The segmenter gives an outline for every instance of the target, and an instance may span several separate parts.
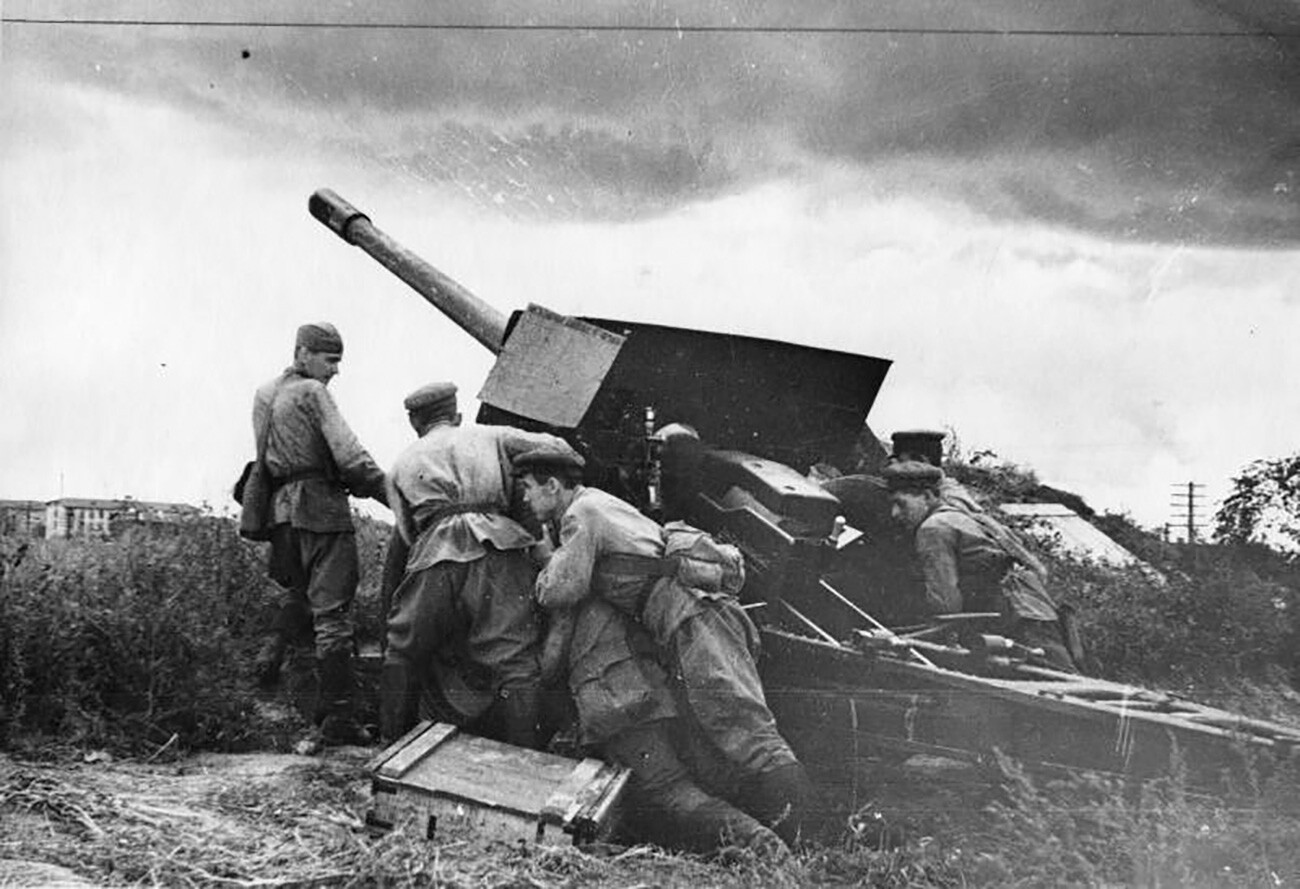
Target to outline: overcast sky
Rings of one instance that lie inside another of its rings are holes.
[[[380,227],[504,312],[536,301],[558,311],[744,333],[884,357],[895,361],[869,419],[879,433],[914,426],[952,426],[968,450],[990,449],[1102,508],[1157,526],[1169,519],[1171,486],[1196,480],[1215,498],[1249,461],[1300,448],[1300,154],[1300,38],[1300,3],[1289,0],[1115,2],[665,3],[22,2],[6,0],[0,43],[0,497],[120,496],[229,505],[228,487],[252,449],[251,391],[288,363],[297,324],[330,319],[346,339],[344,370],[331,386],[346,418],[384,467],[410,439],[400,401],[409,389],[441,377],[460,383],[471,414],[491,357],[379,266],[326,231],[305,212],[310,192],[328,186],[367,212]],[[458,26],[425,28],[36,24],[22,18]]]

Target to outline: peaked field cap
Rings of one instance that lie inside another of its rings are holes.
[[[900,430],[891,434],[891,440],[896,446],[900,443],[927,442],[937,444],[942,442],[947,436],[947,431],[927,429]]]
[[[454,411],[456,403],[457,386],[451,382],[435,382],[423,386],[415,390],[406,396],[403,403],[408,412],[439,408],[443,409],[449,407]]]
[[[907,490],[936,487],[943,477],[942,470],[928,463],[920,461],[900,461],[889,464],[880,472],[889,490]]]
[[[907,454],[926,458],[937,464],[942,460],[943,450],[943,441],[947,435],[946,431],[925,429],[913,429],[894,432],[891,436],[893,454],[897,456]]]
[[[318,352],[343,353],[343,344],[341,336],[336,328],[332,324],[324,322],[303,324],[298,328],[295,341],[295,347],[306,347],[309,351]]]
[[[565,467],[579,469],[585,467],[585,461],[581,455],[564,441],[556,444],[545,445],[534,448],[514,458],[512,462],[516,473],[523,473],[536,466],[552,467]]]

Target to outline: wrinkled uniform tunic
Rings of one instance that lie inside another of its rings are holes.
[[[490,696],[504,689],[535,691],[540,683],[540,622],[531,597],[536,572],[527,549],[536,541],[527,530],[506,515],[512,493],[511,458],[538,446],[556,444],[558,438],[504,427],[440,425],[435,426],[400,455],[389,477],[389,499],[400,533],[410,544],[404,579],[395,592],[388,619],[386,660],[408,663],[426,689],[446,682],[447,670],[455,670],[467,685]]]
[[[753,772],[762,772],[797,761],[776,729],[775,720],[767,706],[754,659],[758,641],[758,632],[733,597],[698,594],[669,577],[652,578],[643,573],[613,570],[605,560],[612,556],[636,556],[659,560],[663,554],[662,527],[625,502],[598,489],[579,486],[561,521],[560,544],[537,580],[538,601],[547,609],[571,607],[589,597],[601,598],[627,616],[640,621],[656,644],[663,650],[690,707],[692,717],[706,735],[733,763]]]
[[[1027,646],[1042,649],[1048,662],[1055,668],[1071,672],[1078,670],[1056,607],[1046,587],[1046,569],[1011,533],[986,514],[976,514],[944,504],[926,518],[917,529],[916,544],[925,580],[927,607],[934,613],[995,611],[1003,615],[1001,633]]]
[[[288,589],[286,606],[298,608],[304,599],[312,612],[317,656],[351,650],[353,630],[350,609],[359,579],[358,558],[347,492],[383,499],[384,476],[343,419],[325,385],[290,368],[257,390],[252,411],[255,443],[266,437],[265,463],[273,479],[299,478],[279,486],[272,495],[271,577]]]
[[[253,418],[255,440],[260,439],[269,417],[265,461],[272,478],[312,473],[311,477],[289,482],[278,489],[272,499],[273,523],[290,523],[293,527],[320,533],[353,531],[348,496],[384,498],[384,475],[345,422],[325,384],[289,369],[257,390],[254,403]]]
[[[589,598],[576,607],[568,658],[568,683],[577,713],[581,744],[599,748],[618,735],[636,726],[677,716],[666,674],[658,662],[656,646],[642,627],[599,598]]]
[[[962,612],[995,611],[1012,618],[1056,622],[1057,612],[1039,577],[1024,576],[1038,574],[1032,568],[1019,564],[1008,551],[1007,545],[999,542],[993,531],[969,513],[951,506],[941,506],[922,521],[916,532],[916,546],[924,576],[927,607],[935,614]]]

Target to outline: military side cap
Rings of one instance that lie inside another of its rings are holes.
[[[912,490],[936,487],[943,476],[943,472],[937,467],[921,461],[900,461],[888,464],[881,473],[889,490]]]
[[[343,345],[341,337],[334,325],[324,322],[301,325],[297,330],[295,342],[295,347],[304,347],[313,352],[343,353]]]
[[[585,466],[585,461],[580,454],[564,441],[553,444],[547,444],[532,449],[516,457],[512,461],[516,472],[524,472],[533,467],[563,467],[579,469]]]
[[[894,432],[891,436],[893,454],[897,456],[906,455],[925,458],[937,465],[941,462],[943,443],[947,433],[939,430],[914,429]]]
[[[457,386],[450,382],[434,382],[418,388],[405,397],[403,404],[408,412],[425,411],[450,408],[453,413],[456,405]]]

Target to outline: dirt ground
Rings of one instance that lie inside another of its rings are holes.
[[[0,886],[161,885],[244,886],[289,885],[370,885],[409,881],[429,885],[744,885],[748,877],[680,858],[623,847],[583,856],[570,848],[537,852],[468,835],[441,837],[436,844],[417,837],[372,834],[364,824],[371,801],[367,763],[380,748],[340,747],[309,756],[286,752],[185,754],[162,748],[151,757],[126,762],[101,752],[64,750],[28,760],[0,754]],[[985,808],[998,794],[986,775],[962,763],[931,757],[914,757],[904,763],[878,764],[854,788],[823,788],[827,819],[820,839],[838,847],[883,827],[896,828],[914,839],[925,834],[967,836],[979,830]],[[1300,698],[1290,689],[1236,688],[1238,711],[1300,725]],[[292,676],[282,689],[258,704],[267,723],[281,725],[286,739],[303,724],[294,704],[305,688]]]
[[[168,762],[130,762],[94,755],[49,763],[0,759],[0,886],[101,885],[307,885],[365,883],[365,872],[383,858],[387,840],[368,833],[363,820],[370,805],[369,779],[364,767],[377,749],[341,746],[310,757],[289,753],[199,754]],[[929,790],[918,795],[916,779],[907,788],[878,783],[874,809],[904,821],[945,809],[973,812],[981,790],[970,783],[970,774],[954,763],[920,761],[909,769]],[[422,849],[429,860],[441,855],[452,884],[479,885],[463,873],[466,866],[484,866],[482,885],[497,885],[517,862],[518,851],[468,836],[445,836]],[[716,884],[720,874],[691,878],[689,870],[657,885]],[[604,875],[616,883],[627,879],[620,873]],[[837,830],[853,829],[846,819]],[[580,868],[596,866],[599,856]]]

